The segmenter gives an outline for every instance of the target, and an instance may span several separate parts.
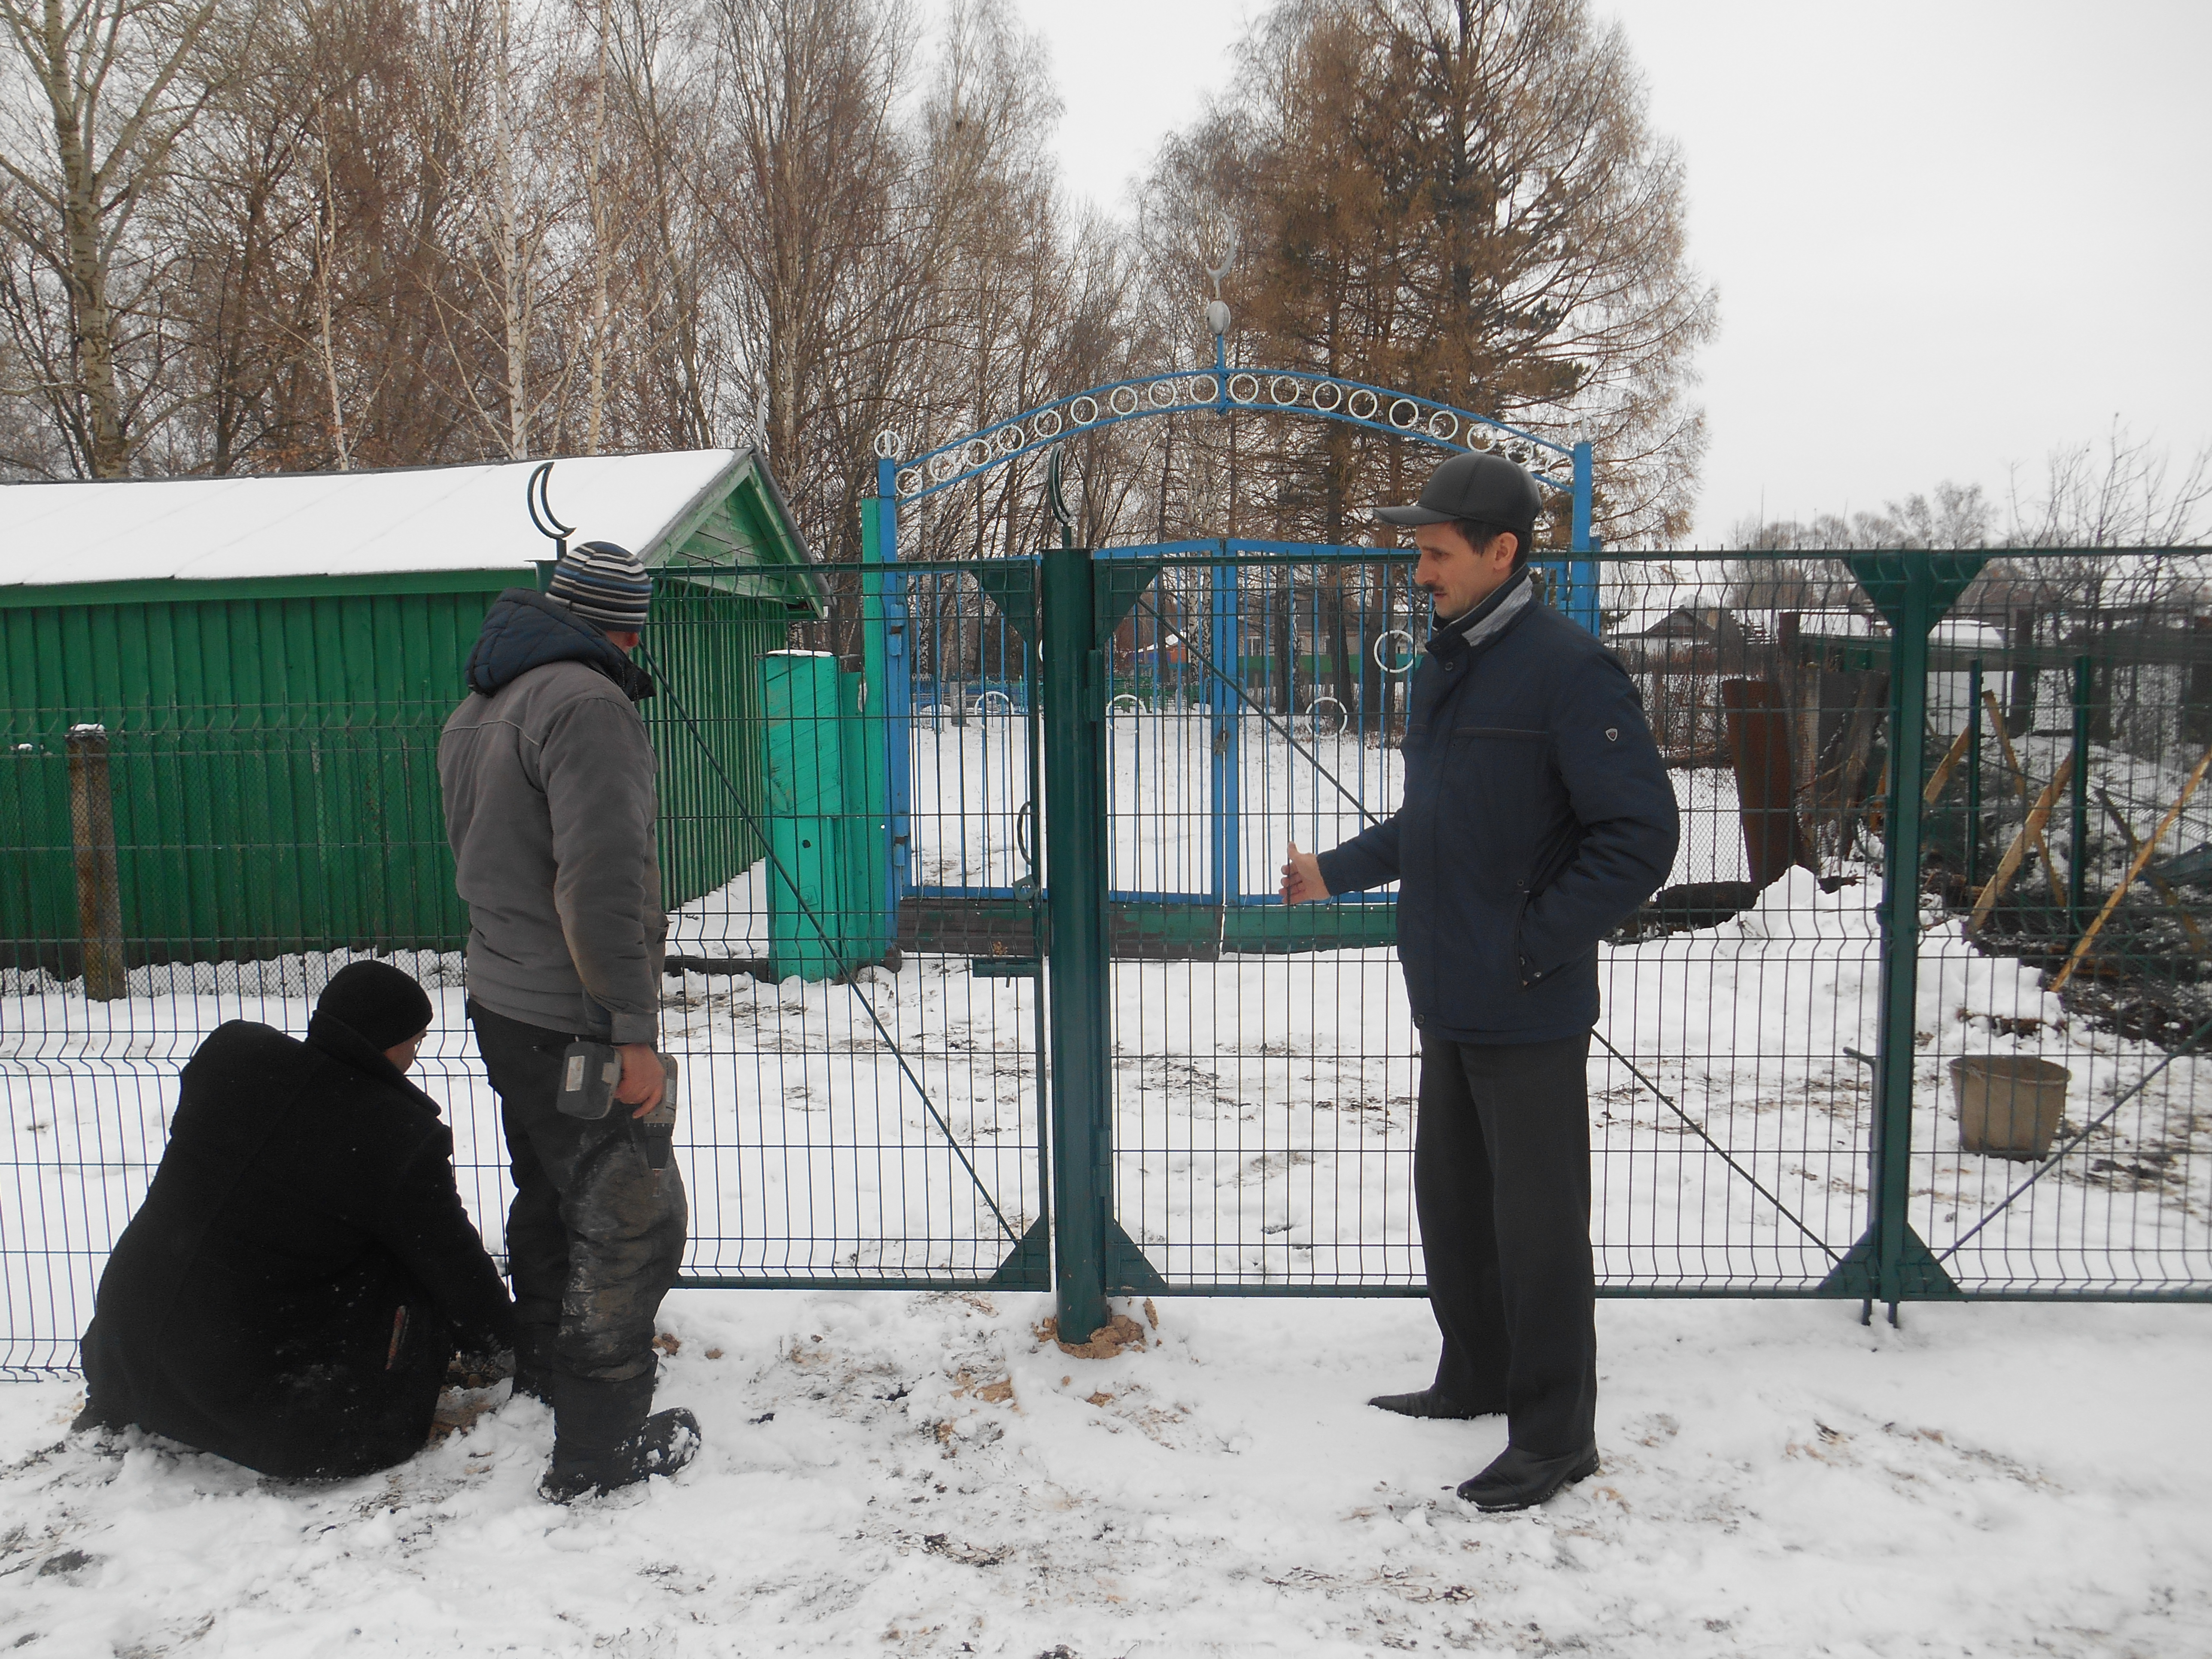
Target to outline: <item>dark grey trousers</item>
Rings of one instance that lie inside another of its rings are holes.
[[[1506,1411],[1511,1444],[1536,1455],[1576,1452],[1592,1442],[1596,1392],[1594,1273],[1589,1226],[1591,1187],[1586,1068],[1589,1038],[1586,1032],[1569,1039],[1532,1044],[1468,1045],[1425,1036],[1414,1150],[1416,1198],[1431,1307],[1443,1340],[1435,1386],[1449,1398],[1474,1409]]]
[[[520,1336],[518,1362],[546,1368],[559,1406],[563,1380],[616,1384],[650,1380],[656,1363],[653,1342],[658,1309],[678,1272],[687,1235],[686,1195],[677,1167],[652,1170],[628,1109],[617,1103],[606,1119],[591,1122],[563,1115],[555,1106],[561,1056],[573,1036],[513,1020],[471,1001],[467,1007],[489,1079],[500,1097],[516,1194],[509,1212],[507,1240]]]

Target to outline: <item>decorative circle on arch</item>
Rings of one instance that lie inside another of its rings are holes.
[[[1229,370],[1218,368],[1136,376],[1062,398],[945,441],[899,466],[900,434],[887,428],[876,435],[873,446],[879,459],[894,463],[893,483],[902,503],[932,495],[1079,431],[1115,422],[1157,415],[1244,409],[1324,417],[1443,448],[1503,453],[1529,466],[1546,489],[1564,494],[1577,488],[1569,464],[1581,451],[1425,396],[1304,369]]]

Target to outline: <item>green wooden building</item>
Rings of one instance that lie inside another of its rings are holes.
[[[446,845],[434,764],[438,730],[463,693],[463,665],[489,605],[505,587],[538,586],[552,547],[531,526],[524,495],[532,463],[332,474],[0,485],[0,969],[40,967],[72,977],[85,969],[85,940],[116,930],[127,963],[258,958],[306,949],[459,948],[467,933]],[[660,757],[665,896],[672,908],[731,881],[762,854],[756,818],[729,797],[763,789],[760,659],[786,646],[791,623],[823,616],[827,591],[772,477],[752,451],[708,451],[560,460],[550,477],[550,502],[579,538],[629,545],[659,573],[649,663],[673,694],[643,705]]]

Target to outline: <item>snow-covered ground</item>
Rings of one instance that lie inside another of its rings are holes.
[[[2212,1437],[2199,1402],[2212,1334],[2200,1308],[1908,1306],[1902,1332],[1855,1324],[1856,1304],[1603,1303],[1605,1473],[1537,1516],[1479,1517],[1449,1492],[1502,1444],[1502,1425],[1413,1425],[1365,1410],[1365,1395],[1426,1380],[1434,1335],[1419,1302],[1159,1299],[1158,1346],[1103,1362],[1071,1358],[1037,1336],[1042,1296],[820,1290],[679,1292],[664,1398],[699,1410],[710,1448],[678,1480],[567,1512],[533,1498],[551,1426],[528,1404],[505,1407],[386,1479],[289,1487],[160,1444],[59,1444],[76,1389],[62,1379],[0,1388],[0,1646],[36,1653],[999,1653],[1029,1656],[1445,1650],[1482,1652],[2179,1655],[2212,1650]],[[1038,1211],[1037,986],[927,957],[842,986],[691,975],[669,983],[666,1045],[681,1056],[694,1273],[988,1275]],[[1607,1012],[1591,1065],[1600,1271],[1613,1286],[1806,1289],[1865,1226],[1870,1086],[1880,977],[1873,878],[1830,894],[1797,872],[1737,921],[1605,952]],[[1389,951],[1114,964],[1116,1214],[1170,1279],[1291,1290],[1418,1280],[1411,1185],[1414,1046]],[[2212,1284],[2212,1070],[2071,1021],[2032,969],[1975,951],[1956,921],[1932,916],[1921,951],[1910,1220],[1970,1287],[2111,1289]],[[0,1041],[4,1363],[67,1364],[103,1259],[158,1160],[179,1064],[222,1018],[258,1018],[297,1033],[340,952],[137,972],[124,1001],[11,973]],[[1358,799],[1387,800],[1396,757],[1307,726],[1243,747],[1239,890],[1267,891],[1285,839],[1320,848],[1358,830]],[[1140,718],[1115,722],[1116,888],[1205,889],[1212,764],[1206,723]],[[974,721],[916,752],[925,877],[1000,886],[1021,877],[1027,752]],[[1981,1054],[2038,1055],[2070,1068],[2066,1132],[2097,1121],[2088,1142],[2008,1207],[2026,1167],[1960,1151],[1946,1065]],[[422,1080],[449,1105],[465,1193],[495,1249],[505,1208],[496,1112],[467,1039],[458,957],[408,957],[440,1009]],[[1728,773],[1676,772],[1686,821],[1675,882],[1740,878],[1743,849]],[[672,948],[744,957],[766,944],[758,869],[676,917]],[[2167,768],[2120,779],[2115,804],[2144,833],[2179,786]]]
[[[698,1463],[676,1479],[564,1511],[534,1497],[552,1431],[542,1407],[510,1405],[387,1475],[326,1486],[266,1482],[232,1465],[135,1437],[118,1455],[63,1436],[78,1393],[67,1381],[0,1388],[0,1650],[34,1656],[473,1654],[1181,1656],[1584,1653],[1607,1656],[2056,1656],[2165,1659],[2212,1651],[2212,1438],[2202,1407],[2212,1328],[2198,1308],[1910,1307],[1898,1332],[1830,1304],[1601,1304],[1601,1474],[1539,1512],[1486,1517],[1449,1490],[1503,1445],[1502,1423],[1414,1424],[1364,1408],[1365,1395],[1426,1380],[1434,1332],[1419,1304],[1159,1301],[1156,1346],[1109,1360],[1072,1359],[1036,1336],[1042,1297],[695,1291],[672,1297],[661,1399],[696,1408],[708,1441]]]
[[[1236,763],[1216,778],[1213,720],[1203,713],[1120,713],[1109,721],[1109,888],[1117,892],[1211,893],[1216,814],[1233,823],[1234,871],[1224,871],[1224,888],[1247,897],[1274,894],[1286,842],[1311,850],[1329,848],[1394,809],[1402,784],[1402,756],[1354,730],[1331,732],[1304,718],[1249,716],[1235,724]],[[1033,797],[1026,727],[1019,719],[972,717],[963,726],[918,720],[910,738],[913,832],[919,881],[935,886],[1004,889],[1032,873],[1030,854],[1042,862],[1024,809]],[[1740,880],[1748,877],[1733,775],[1723,768],[1673,773],[1685,836],[1669,883]]]

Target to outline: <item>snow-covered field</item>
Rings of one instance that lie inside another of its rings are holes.
[[[821,1292],[679,1292],[663,1316],[681,1346],[664,1368],[661,1399],[694,1407],[708,1437],[700,1462],[674,1480],[563,1511],[533,1495],[552,1432],[542,1407],[510,1405],[390,1474],[325,1486],[265,1482],[229,1464],[134,1437],[118,1455],[62,1435],[78,1395],[67,1381],[0,1389],[0,1650],[38,1656],[400,1654],[1181,1656],[1584,1653],[1606,1656],[2055,1656],[2168,1659],[2212,1650],[2212,1442],[2201,1402],[2212,1336],[2203,1310],[2097,1306],[1909,1308],[1897,1332],[1831,1304],[1601,1304],[1601,1474],[1535,1513],[1481,1516],[1449,1490],[1502,1446],[1502,1423],[1416,1425],[1364,1408],[1366,1394],[1426,1380],[1434,1333],[1419,1304],[1159,1301],[1156,1346],[1104,1361],[1070,1358],[1036,1337],[1043,1297]]]

